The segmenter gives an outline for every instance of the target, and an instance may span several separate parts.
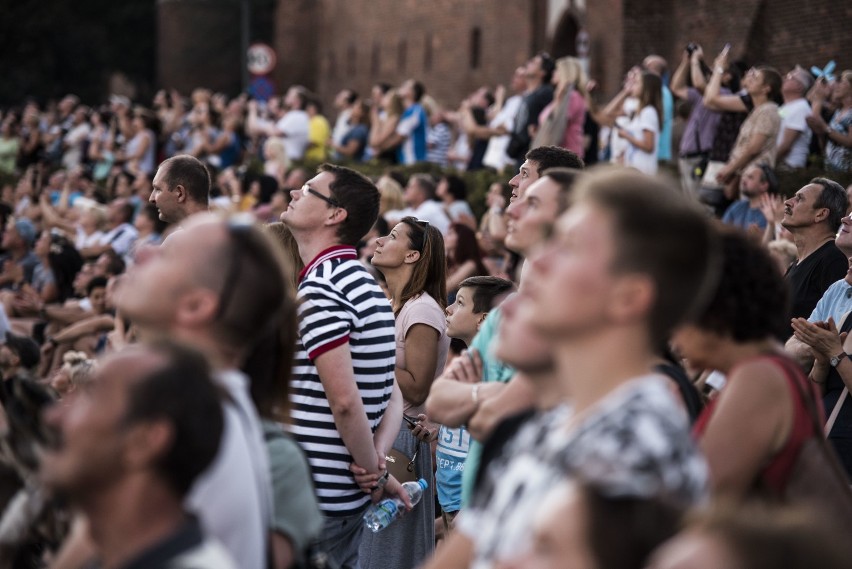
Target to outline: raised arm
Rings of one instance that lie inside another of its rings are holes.
[[[724,74],[728,67],[728,50],[726,46],[719,55],[714,62],[711,78],[704,93],[703,103],[708,109],[717,111],[740,112],[747,112],[748,110],[742,100],[738,95],[734,94],[727,95],[721,94],[721,82]]]

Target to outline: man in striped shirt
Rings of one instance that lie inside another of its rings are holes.
[[[390,304],[367,269],[358,261],[355,245],[378,219],[379,191],[367,178],[350,169],[326,164],[302,189],[292,191],[292,201],[281,217],[293,233],[306,268],[299,274],[299,339],[295,354],[291,394],[292,422],[290,429],[307,454],[325,522],[318,545],[344,567],[357,567],[359,542],[364,525],[360,519],[371,497],[361,491],[348,467],[353,463],[376,475],[385,469],[385,456],[397,435],[402,417],[402,397],[394,381],[395,348],[394,319]],[[398,492],[398,483],[391,479],[384,491]]]

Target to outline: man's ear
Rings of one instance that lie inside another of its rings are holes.
[[[174,429],[170,423],[164,420],[159,420],[134,425],[128,434],[125,450],[126,459],[134,469],[142,470],[151,466],[157,459],[165,454],[173,443]]]
[[[627,275],[619,278],[619,282],[615,286],[609,308],[610,315],[618,322],[622,322],[644,317],[651,311],[653,304],[656,299],[656,287],[652,280],[647,275]]]
[[[179,184],[174,187],[173,193],[175,193],[176,199],[178,203],[185,203],[188,197],[188,194],[184,186]]]
[[[219,309],[219,305],[222,300],[216,292],[202,287],[198,287],[184,293],[178,303],[175,314],[175,320],[186,326],[195,327],[208,324],[214,320]]]
[[[348,216],[348,212],[345,208],[337,207],[330,214],[328,218],[328,225],[342,223],[346,220]]]

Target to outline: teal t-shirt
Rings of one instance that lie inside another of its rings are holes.
[[[469,349],[475,349],[479,354],[483,363],[483,383],[499,382],[504,383],[509,381],[515,372],[513,368],[495,358],[493,354],[492,345],[497,335],[502,314],[499,306],[490,311],[470,345]],[[470,502],[474,482],[479,465],[482,449],[481,443],[471,440],[463,472],[461,503],[463,509]]]

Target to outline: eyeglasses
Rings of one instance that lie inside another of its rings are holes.
[[[407,224],[414,225],[420,228],[424,232],[421,234],[416,236],[412,236],[409,230],[409,238],[412,243],[414,249],[423,254],[427,239],[427,234],[430,224],[428,220],[422,220],[411,216],[407,216],[400,221]],[[412,237],[419,237],[419,239],[412,239]]]
[[[310,194],[324,201],[333,207],[341,207],[339,203],[332,198],[326,196],[315,190],[306,184],[302,186],[301,191],[304,196]]]

